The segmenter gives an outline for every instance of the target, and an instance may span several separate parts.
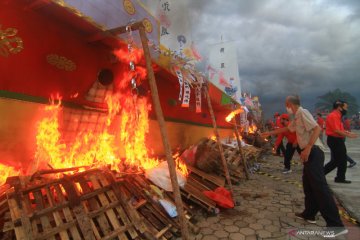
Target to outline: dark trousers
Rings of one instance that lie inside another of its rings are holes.
[[[348,162],[351,164],[356,162],[348,155],[345,155],[347,156],[347,162]],[[334,158],[332,152],[331,155],[331,160],[330,161],[334,160],[332,159]]]
[[[319,211],[327,223],[327,227],[343,227],[343,224],[340,218],[336,204],[328,186],[324,173],[323,169],[324,159],[324,153],[319,147],[315,146],[311,150],[308,161],[304,163],[303,174],[302,178],[303,180],[303,188],[305,196],[305,209],[303,212],[303,216],[310,218],[314,217],[317,213]]]
[[[327,139],[327,145],[329,146],[331,153],[332,157],[330,161],[325,165],[324,170],[325,175],[327,174],[336,168],[337,168],[337,172],[336,179],[342,181],[340,180],[345,180],[345,176],[347,168],[347,156],[345,143],[343,138],[328,136]]]
[[[302,150],[298,147],[300,146],[294,147],[293,148],[293,144],[289,142],[286,145],[286,147],[284,157],[284,166],[286,169],[290,169],[291,165],[291,161],[293,156],[295,152],[295,149],[300,155],[301,151]]]
[[[277,148],[276,150],[276,154],[279,155],[282,153],[283,155],[285,152],[285,148],[283,144],[283,141],[281,141],[281,142]]]

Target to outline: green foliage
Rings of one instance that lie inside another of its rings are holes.
[[[324,111],[332,111],[332,106],[335,101],[339,99],[348,102],[348,115],[350,116],[354,114],[359,112],[359,106],[357,102],[356,98],[347,92],[343,92],[339,89],[335,89],[334,91],[330,91],[323,95],[316,97],[318,98],[318,102],[316,102],[315,106],[317,110]]]

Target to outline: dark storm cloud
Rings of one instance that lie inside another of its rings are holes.
[[[335,0],[323,1],[293,1],[285,0],[259,1],[235,0],[231,1],[210,0],[189,1],[189,6],[192,25],[192,36],[202,53],[206,57],[209,45],[219,42],[222,35],[225,41],[233,41],[237,44],[238,50],[239,73],[242,80],[243,90],[260,95],[265,111],[274,111],[274,105],[280,104],[283,109],[283,99],[290,93],[300,94],[306,107],[312,109],[317,96],[336,88],[349,92],[360,100],[360,14],[360,1],[356,0],[350,1]]]

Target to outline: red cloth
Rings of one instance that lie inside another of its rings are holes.
[[[325,128],[325,122],[323,118],[322,117],[318,117],[317,122],[318,124],[321,128],[323,131]]]
[[[204,195],[213,200],[217,203],[218,206],[225,208],[234,208],[234,203],[232,199],[231,194],[228,190],[223,187],[219,187],[212,191],[203,191]]]
[[[277,118],[276,116],[275,124],[276,128],[282,128],[283,126],[281,122],[281,119],[279,115]]]
[[[338,110],[334,110],[327,116],[326,121],[326,135],[329,136],[345,138],[335,132],[337,130],[344,131],[344,127],[342,122],[341,119],[342,115],[341,114]]]
[[[277,147],[281,142],[283,138],[283,137],[287,138],[288,142],[292,144],[297,143],[297,139],[296,132],[291,132],[289,131],[278,135],[277,140],[276,138],[275,146]],[[287,125],[289,125],[289,122],[287,122]],[[287,117],[283,117],[281,118],[285,118]],[[284,127],[283,125],[282,127]]]
[[[350,119],[345,119],[344,124],[344,129],[348,131],[351,131],[351,123]]]

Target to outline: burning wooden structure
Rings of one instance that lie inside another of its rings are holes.
[[[18,177],[9,177],[6,191],[1,193],[1,213],[5,221],[3,229],[4,234],[2,239],[49,239],[168,239],[180,236],[180,227],[178,218],[172,219],[160,205],[151,193],[150,185],[143,175],[135,174],[127,174],[118,176],[108,169],[91,169],[83,172],[68,174],[56,179],[41,176],[25,184],[25,180]],[[190,213],[186,213],[189,219],[191,217]]]

